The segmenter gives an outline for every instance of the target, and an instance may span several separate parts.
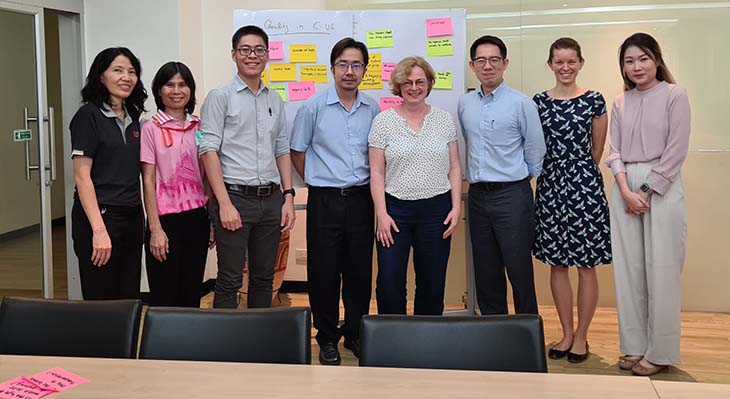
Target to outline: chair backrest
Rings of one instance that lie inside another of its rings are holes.
[[[311,364],[311,314],[309,308],[281,308],[244,310],[232,309],[202,309],[151,307],[146,314],[143,325],[142,339],[140,347],[140,358],[149,359],[271,363],[304,364]]]
[[[447,316],[422,316],[380,315],[363,317],[360,336],[361,350],[359,362],[360,366],[475,370],[504,371],[547,372],[542,319],[537,315],[451,317]]]
[[[34,299],[14,297],[5,297],[0,305],[0,354],[115,358],[135,358],[138,338],[142,302],[138,300],[80,301]]]

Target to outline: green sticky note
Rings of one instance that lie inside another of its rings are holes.
[[[281,97],[283,101],[283,102],[287,102],[287,88],[285,84],[273,84],[268,87],[276,91]]]
[[[385,29],[383,30],[375,30],[367,31],[367,48],[376,48],[393,47],[393,29]]]
[[[451,38],[431,38],[433,39],[428,39],[426,44],[427,48],[427,54],[429,57],[438,56],[453,56],[453,47]]]
[[[436,71],[436,80],[433,89],[449,89],[449,90],[453,88],[453,77],[452,72],[448,71]]]

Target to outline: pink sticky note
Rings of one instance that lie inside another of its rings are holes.
[[[384,80],[390,80],[391,75],[396,66],[396,63],[388,62],[382,62],[381,71],[381,79]]]
[[[380,100],[380,107],[381,111],[384,111],[390,108],[392,108],[402,103],[403,103],[403,99],[399,97],[381,97]]]
[[[448,36],[453,35],[452,19],[449,17],[445,18],[426,19],[426,27],[427,37]]]
[[[61,368],[54,368],[25,378],[29,381],[43,389],[56,392],[62,392],[88,382],[88,380],[82,377],[67,371]]]
[[[20,377],[0,385],[0,399],[39,399],[49,394],[53,393],[53,391],[45,390],[31,382],[27,381],[22,377]]]
[[[284,59],[284,47],[282,41],[274,41],[269,43],[269,60],[280,60]]]
[[[315,86],[314,82],[289,82],[288,85],[288,97],[289,101],[298,101],[305,100],[315,94]]]

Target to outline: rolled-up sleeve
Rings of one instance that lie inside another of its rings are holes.
[[[621,143],[622,139],[621,134],[621,110],[623,102],[623,96],[619,96],[614,101],[611,113],[610,131],[609,140],[609,154],[604,163],[611,168],[613,174],[626,173],[626,168],[621,156]]]
[[[542,126],[537,108],[534,102],[530,98],[525,98],[521,103],[519,118],[520,118],[521,132],[524,142],[524,155],[528,170],[529,175],[536,178],[540,175],[542,168],[543,161],[546,151]]]
[[[201,118],[200,131],[202,135],[202,139],[198,147],[198,154],[202,155],[207,152],[214,151],[219,152],[223,138],[224,127],[228,104],[228,98],[225,92],[219,89],[214,89],[209,93],[204,102],[201,111]]]
[[[646,181],[652,190],[662,195],[666,192],[676,178],[688,153],[691,121],[690,120],[690,105],[686,91],[682,88],[678,86],[674,86],[670,94],[669,109],[669,134],[666,142],[666,146],[658,162],[653,167]]]
[[[268,94],[275,97],[279,111],[277,121],[277,135],[275,143],[275,158],[285,155],[290,153],[290,138],[287,130],[286,113],[283,103],[279,94],[272,91]]]

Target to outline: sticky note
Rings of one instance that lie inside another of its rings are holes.
[[[261,78],[265,85],[268,85],[270,82],[268,74],[268,69],[264,69],[264,70],[262,73]]]
[[[310,62],[312,63],[317,62],[317,54],[316,45],[312,44],[310,45],[290,45],[289,50],[289,61],[293,63],[303,63]]]
[[[287,89],[285,84],[274,84],[267,86],[271,89],[277,92],[281,97],[283,102],[287,102]]]
[[[20,377],[0,385],[0,399],[38,399],[55,392],[50,390],[45,390],[38,386]]]
[[[315,94],[315,87],[314,82],[289,82],[288,85],[288,97],[289,101],[300,101],[305,100]]]
[[[269,43],[269,60],[284,60],[284,46],[282,41],[273,41]]]
[[[367,31],[366,34],[367,48],[376,48],[393,47],[393,29],[385,29],[383,30],[375,30]]]
[[[374,53],[369,55],[369,61],[366,73],[364,74],[362,83],[360,84],[359,89],[364,90],[369,90],[382,89],[383,86],[382,81],[382,54],[378,53]]]
[[[448,71],[436,71],[436,80],[433,89],[453,89],[453,77],[452,72]]]
[[[269,78],[272,82],[277,81],[297,81],[296,64],[270,64]]]
[[[452,38],[438,38],[436,39],[427,39],[427,54],[429,57],[434,56],[449,56],[453,55]]]
[[[391,75],[397,64],[396,63],[388,62],[382,62],[381,73],[381,79],[384,80],[390,80]]]
[[[427,37],[448,36],[453,35],[453,30],[452,21],[450,17],[445,18],[426,19],[426,27]]]
[[[301,65],[300,68],[300,81],[311,81],[317,83],[328,83],[328,73],[326,65]]]
[[[381,111],[384,111],[390,108],[392,108],[402,103],[403,99],[400,97],[381,97],[380,100],[380,107]]]
[[[84,378],[61,368],[54,368],[26,378],[24,378],[44,390],[58,392],[62,392],[88,382],[88,380]]]

